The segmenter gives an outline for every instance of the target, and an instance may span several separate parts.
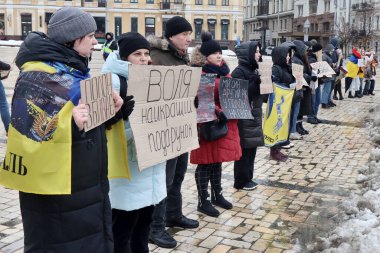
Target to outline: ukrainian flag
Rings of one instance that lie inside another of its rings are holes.
[[[264,116],[263,130],[265,145],[271,147],[277,144],[287,141],[289,133],[290,117],[291,108],[292,100],[294,93],[294,89],[288,88],[283,86],[279,84],[273,83],[274,92],[270,94],[268,99],[265,117]]]

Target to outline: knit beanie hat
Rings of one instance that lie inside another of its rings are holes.
[[[165,29],[165,37],[168,38],[169,38],[180,33],[189,31],[193,32],[191,24],[184,18],[179,16],[175,16],[173,17],[167,21]]]
[[[83,11],[78,8],[70,7],[64,7],[57,10],[52,16],[49,22],[48,27],[47,34],[49,38],[58,43],[63,44],[73,41],[82,37],[88,34],[96,31],[97,27],[96,23],[94,19],[90,14]]]
[[[129,33],[122,34],[120,39],[118,40],[119,52],[120,57],[123,58],[127,59],[129,55],[133,53],[135,51],[141,49],[146,49],[150,50],[150,45],[148,41],[140,34],[136,32],[127,32]]]
[[[206,57],[216,52],[222,52],[222,50],[219,44],[219,43],[212,39],[212,37],[211,33],[207,32],[202,32],[201,37],[202,43],[200,48],[200,52]]]
[[[323,49],[321,48],[323,48],[321,44],[317,43],[317,44],[312,45],[312,52],[314,53],[319,51]]]
[[[354,49],[353,47],[352,51],[353,54],[356,58],[361,59],[361,55],[357,50],[354,46]]]

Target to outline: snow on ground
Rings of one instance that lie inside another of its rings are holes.
[[[363,193],[359,195],[355,195],[343,202],[341,206],[344,212],[343,222],[330,233],[328,237],[320,237],[312,244],[307,247],[308,251],[312,252],[335,253],[357,253],[380,252],[380,147],[380,117],[379,108],[371,112],[373,118],[368,125],[369,137],[377,147],[372,150],[368,165],[358,169],[360,173],[355,181],[362,186]]]

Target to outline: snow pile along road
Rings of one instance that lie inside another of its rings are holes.
[[[313,252],[336,253],[358,253],[379,252],[380,246],[380,147],[380,115],[376,110],[371,113],[375,117],[368,127],[370,139],[374,142],[376,148],[372,150],[368,165],[359,169],[360,173],[355,181],[363,188],[362,194],[353,196],[349,199],[343,202],[341,206],[344,212],[343,222],[329,234],[327,238],[318,237],[315,243],[308,246],[308,251]]]

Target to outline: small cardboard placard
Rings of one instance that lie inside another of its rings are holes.
[[[321,62],[310,63],[311,67],[317,71],[317,74],[318,78],[325,76],[327,77],[331,77],[336,74],[335,72],[326,61],[319,61]]]
[[[136,148],[138,165],[141,170],[175,157],[199,147],[197,128],[197,117],[194,103],[194,99],[197,93],[201,75],[201,68],[196,68],[185,66],[165,66],[129,65],[128,95],[134,95],[135,106],[133,111],[129,118],[134,138]]]
[[[219,98],[222,109],[224,113],[228,119],[253,119],[249,102],[248,95],[248,86],[249,80],[234,79],[236,78],[221,77],[219,87]]]
[[[273,93],[274,88],[273,90],[272,73],[272,69],[273,63],[271,60],[269,61],[260,62],[258,63],[259,67],[259,72],[261,80],[260,89],[260,94],[268,94]]]
[[[81,97],[82,103],[86,104],[89,111],[89,120],[84,124],[84,128],[85,132],[86,132],[102,124],[115,115],[115,105],[113,99],[113,93],[111,73],[107,73],[102,75],[87,79],[80,82]]]
[[[212,121],[217,119],[217,116],[215,114],[215,104],[214,95],[215,81],[217,74],[211,74],[207,73],[201,75],[200,84],[197,93],[198,100],[197,117],[197,123],[200,123]]]
[[[302,89],[303,83],[304,77],[303,79],[303,74],[304,66],[299,64],[296,64],[292,63],[292,73],[296,80],[296,90],[298,90]]]

